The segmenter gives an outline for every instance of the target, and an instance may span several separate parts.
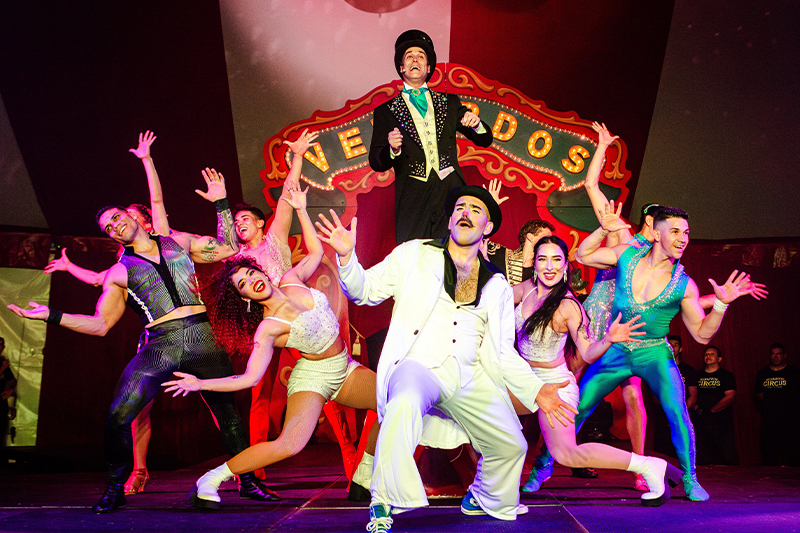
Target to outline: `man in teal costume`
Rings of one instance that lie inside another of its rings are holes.
[[[598,361],[589,366],[580,384],[581,401],[575,423],[577,428],[591,414],[597,403],[628,377],[637,376],[646,381],[660,402],[670,423],[672,440],[683,472],[684,489],[690,500],[705,501],[710,496],[698,483],[695,472],[695,444],[694,433],[683,398],[683,387],[680,375],[665,338],[672,318],[680,311],[686,328],[697,342],[707,345],[719,328],[727,306],[742,294],[739,285],[746,274],[734,271],[722,287],[710,279],[716,298],[710,314],[706,315],[701,304],[697,285],[685,272],[679,261],[689,241],[688,214],[677,208],[662,208],[653,219],[653,245],[641,243],[619,245],[612,248],[599,248],[608,233],[623,228],[612,202],[604,211],[600,227],[581,244],[577,254],[582,261],[607,268],[617,267],[616,287],[612,317],[621,312],[623,322],[639,314],[645,325],[646,334],[640,341],[616,344]]]

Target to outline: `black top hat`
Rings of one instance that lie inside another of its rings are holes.
[[[395,45],[395,54],[394,59],[395,65],[398,75],[403,79],[400,69],[403,57],[408,48],[415,47],[420,47],[425,52],[430,70],[426,78],[426,82],[430,80],[436,67],[436,55],[433,43],[430,37],[424,31],[414,29],[403,32],[397,39]]]
[[[486,206],[489,213],[489,219],[493,224],[492,231],[486,236],[489,237],[496,233],[499,229],[502,221],[502,213],[498,204],[489,192],[483,187],[469,185],[454,188],[449,191],[445,203],[445,208],[448,218],[452,216],[456,202],[461,197],[466,196],[470,196],[480,199]]]

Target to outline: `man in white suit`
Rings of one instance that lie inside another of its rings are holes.
[[[557,389],[568,384],[548,385],[539,380],[514,348],[513,291],[501,273],[478,253],[482,238],[498,231],[502,216],[498,205],[486,189],[467,185],[451,190],[444,205],[449,217],[450,236],[443,240],[412,240],[397,247],[380,263],[366,271],[355,257],[356,218],[348,232],[331,210],[332,219],[317,223],[323,241],[331,245],[338,254],[341,287],[350,300],[358,304],[376,305],[392,296],[395,301],[392,318],[378,368],[377,387],[378,415],[382,423],[373,466],[369,531],[389,532],[393,515],[429,504],[413,456],[417,444],[450,448],[469,441],[480,455],[476,477],[461,505],[465,514],[488,514],[498,519],[513,520],[528,508],[519,505],[518,487],[527,446],[509,396],[509,390],[532,412],[539,408],[561,421],[571,417],[574,410],[558,398]]]

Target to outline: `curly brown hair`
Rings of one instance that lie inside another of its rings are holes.
[[[209,319],[218,345],[224,348],[228,354],[234,357],[248,356],[253,346],[253,337],[260,323],[263,319],[263,308],[259,305],[248,305],[243,299],[231,280],[231,276],[240,268],[253,269],[263,273],[263,271],[254,259],[242,256],[237,256],[224,262],[221,268],[215,272],[203,287],[203,294],[206,301]]]

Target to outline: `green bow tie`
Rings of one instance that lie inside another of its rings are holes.
[[[419,112],[422,117],[426,116],[428,104],[425,94],[428,90],[427,88],[423,87],[418,89],[412,89],[404,88],[402,92],[406,93],[409,97],[411,103]]]

